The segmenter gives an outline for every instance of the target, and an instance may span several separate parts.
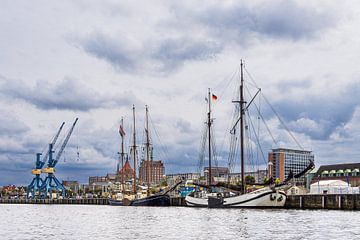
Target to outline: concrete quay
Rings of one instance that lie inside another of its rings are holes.
[[[109,205],[108,199],[106,198],[94,198],[70,199],[64,198],[66,199],[4,199],[0,198],[0,204],[63,204],[94,205]],[[186,206],[184,198],[176,197],[171,197],[170,202],[171,206]]]
[[[320,209],[343,210],[360,210],[360,194],[320,194],[318,195],[294,195],[288,196],[285,205],[285,209]],[[82,199],[0,199],[0,204],[57,204],[100,205],[109,205],[108,198],[84,198]],[[170,202],[171,206],[179,207],[180,206],[186,206],[185,199],[180,197],[171,197]]]
[[[309,195],[296,195],[288,196],[286,201],[285,208],[290,209],[320,209],[343,210],[360,210],[360,194],[321,194],[313,195],[307,194]]]
[[[66,199],[0,199],[0,204],[68,204],[89,205],[108,205],[108,199],[106,198],[92,198],[74,199],[69,198],[71,199],[64,198]]]

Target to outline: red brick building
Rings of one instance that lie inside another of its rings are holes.
[[[134,179],[134,170],[132,169],[128,160],[127,159],[122,169],[121,168],[117,174],[116,179],[117,182],[122,182],[122,174],[124,177],[124,182]]]
[[[165,168],[163,162],[161,161],[143,160],[140,165],[139,170],[139,179],[140,183],[144,184],[157,185],[163,180],[165,172]]]

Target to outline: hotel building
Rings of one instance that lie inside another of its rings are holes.
[[[288,176],[291,170],[295,176],[302,171],[309,165],[310,161],[314,161],[314,156],[311,151],[291,149],[282,148],[272,149],[272,150],[268,155],[269,172],[269,176],[275,179],[280,179],[280,181],[284,181]],[[295,180],[296,182],[303,183],[305,180],[304,176],[300,178]]]

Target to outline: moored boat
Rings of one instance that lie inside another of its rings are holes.
[[[208,117],[207,121],[208,135],[208,154],[209,152],[208,161],[209,165],[208,180],[206,188],[206,191],[198,192],[194,192],[186,196],[185,199],[187,206],[196,207],[225,208],[233,208],[252,207],[256,208],[279,207],[284,207],[286,200],[286,195],[279,185],[265,186],[263,188],[247,193],[245,179],[245,174],[244,153],[245,155],[244,144],[245,132],[248,127],[245,127],[245,122],[246,112],[252,102],[261,89],[258,89],[258,91],[250,102],[246,102],[244,98],[243,60],[241,61],[240,68],[241,79],[240,80],[239,99],[233,102],[240,105],[238,107],[239,116],[230,132],[235,135],[235,128],[239,129],[240,148],[241,178],[241,186],[238,186],[236,190],[229,188],[225,191],[218,191],[219,187],[212,184],[211,159],[212,159],[211,152],[212,145],[211,140],[211,128],[213,121],[211,117],[211,99],[217,99],[217,97],[211,94],[209,89],[207,101],[208,101]]]

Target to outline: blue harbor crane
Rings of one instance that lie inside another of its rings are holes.
[[[41,157],[42,153],[37,153],[36,156],[36,160],[35,169],[32,170],[32,174],[35,175],[32,181],[28,186],[27,191],[27,198],[35,198],[35,197],[40,195],[40,189],[43,183],[43,181],[40,175],[41,175],[41,171],[45,164],[49,153],[47,150],[42,160]],[[63,122],[55,135],[52,140],[51,143],[53,145],[55,144],[62,130],[65,123],[66,122]]]
[[[43,172],[48,174],[41,187],[41,193],[43,197],[47,197],[48,195],[51,199],[52,197],[53,190],[55,190],[57,194],[61,191],[62,197],[65,197],[66,191],[64,187],[60,181],[56,178],[54,174],[55,172],[55,167],[59,160],[68,142],[76,124],[78,120],[78,118],[76,118],[76,119],[72,126],[69,130],[62,144],[60,149],[57,153],[57,154],[54,160],[53,156],[54,152],[53,148],[54,146],[51,142],[49,145],[48,160],[47,167],[43,169],[42,173]]]

